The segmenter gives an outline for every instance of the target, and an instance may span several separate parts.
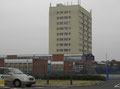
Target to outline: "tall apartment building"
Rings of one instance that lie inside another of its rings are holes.
[[[85,54],[92,53],[92,19],[91,12],[89,12],[79,5],[68,5],[58,4],[55,6],[50,6],[49,11],[49,54]]]

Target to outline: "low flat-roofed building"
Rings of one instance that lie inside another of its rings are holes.
[[[11,67],[17,68],[24,72],[25,73],[42,74],[59,73],[79,73],[85,68],[88,70],[92,71],[93,66],[92,66],[94,61],[89,58],[89,62],[87,59],[84,59],[88,57],[84,57],[84,58],[83,60],[83,56],[79,54],[60,54],[46,55],[48,54],[43,55],[37,54],[30,55],[26,54],[28,55],[11,55],[8,57],[9,56],[0,57],[1,58],[3,58],[0,61],[0,66]],[[90,68],[86,68],[88,67],[90,67]],[[84,61],[85,60],[87,61]],[[94,65],[95,67],[95,64]],[[88,65],[90,66],[87,66]]]

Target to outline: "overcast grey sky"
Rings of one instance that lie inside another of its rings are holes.
[[[73,4],[77,4],[78,0],[0,0],[0,55],[13,54],[48,54],[48,44],[49,20],[49,6],[50,2],[54,5],[57,3],[65,3],[65,5],[68,1],[70,5],[71,1]],[[97,61],[98,60],[105,60],[105,56],[107,52],[108,55],[108,60],[115,59],[120,60],[120,9],[119,11],[120,5],[120,0],[81,0],[81,5],[88,10],[92,9],[93,27],[93,53],[95,56]]]

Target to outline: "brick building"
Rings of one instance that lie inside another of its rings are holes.
[[[0,67],[3,67],[4,65],[4,58],[0,58]]]
[[[12,67],[17,68],[19,69],[25,73],[40,74],[38,75],[42,74],[59,73],[79,73],[83,70],[85,69],[90,73],[95,73],[95,70],[96,64],[94,60],[94,56],[92,55],[87,55],[85,56],[77,54],[54,54],[52,55],[8,55],[0,58],[0,67],[4,66],[7,67]]]

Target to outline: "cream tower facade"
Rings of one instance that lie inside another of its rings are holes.
[[[55,6],[50,6],[49,11],[49,54],[87,54],[92,53],[92,17],[91,12],[89,12],[79,5],[68,5],[58,4]]]

